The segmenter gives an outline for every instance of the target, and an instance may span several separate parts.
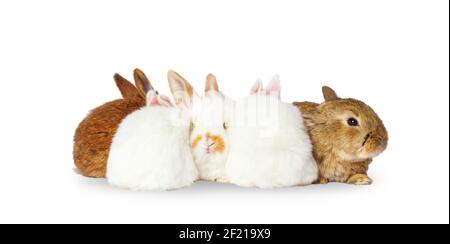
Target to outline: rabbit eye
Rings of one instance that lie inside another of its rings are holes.
[[[228,125],[229,124],[225,123],[224,122],[223,127],[226,131],[228,129]]]
[[[359,126],[359,124],[358,120],[354,118],[351,118],[347,120],[347,124],[350,126]]]

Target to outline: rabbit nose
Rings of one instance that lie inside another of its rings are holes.
[[[215,142],[211,141],[207,141],[207,145],[206,149],[207,153],[213,153],[214,151],[214,147],[216,144]]]
[[[215,151],[213,150],[214,148],[215,143],[213,142],[211,143],[209,143],[207,147],[207,150],[209,153]]]

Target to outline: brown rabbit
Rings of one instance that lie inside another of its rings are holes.
[[[323,94],[325,98],[325,102],[321,104],[307,102],[293,103],[300,109],[302,113],[312,141],[314,156],[319,166],[320,172],[320,177],[318,183],[325,184],[329,182],[339,182],[358,185],[368,185],[372,183],[372,179],[368,177],[367,172],[372,159],[380,154],[386,149],[388,142],[388,136],[387,131],[382,121],[374,111],[367,105],[360,101],[353,99],[340,99],[330,87],[323,87]]]
[[[83,121],[79,124],[74,137],[74,148],[73,155],[75,164],[79,173],[86,177],[103,178],[106,176],[106,166],[112,141],[118,127],[122,120],[128,115],[146,105],[146,94],[148,90],[152,89],[150,82],[142,71],[136,69],[134,72],[135,86],[118,74],[114,75],[115,82],[124,99],[119,99],[105,104],[92,110]]]

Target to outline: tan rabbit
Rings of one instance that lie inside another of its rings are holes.
[[[75,164],[79,173],[86,177],[103,178],[106,176],[106,166],[113,138],[119,125],[126,116],[146,105],[146,95],[148,90],[153,90],[149,81],[142,71],[135,69],[134,75],[136,86],[131,83],[118,74],[114,76],[115,82],[121,93],[123,98],[105,104],[92,110],[83,121],[79,124],[74,137],[74,148],[73,155]]]
[[[294,103],[301,111],[303,115],[305,123],[308,129],[313,145],[314,156],[318,164],[320,171],[320,177],[318,183],[325,184],[329,182],[339,182],[358,185],[368,185],[372,183],[372,179],[367,174],[372,159],[380,154],[387,148],[388,140],[388,136],[387,131],[382,121],[374,111],[369,106],[362,102],[354,99],[341,99],[330,87],[322,87],[325,102],[321,104],[306,102]]]

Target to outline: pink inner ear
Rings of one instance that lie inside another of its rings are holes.
[[[147,97],[147,102],[148,106],[157,106],[172,107],[172,105],[170,100],[168,97],[164,96],[157,95],[156,92],[154,92],[150,91]]]
[[[148,100],[148,105],[151,106],[158,106],[160,105],[158,100],[158,96],[156,94],[150,98],[152,99],[150,100]]]
[[[253,87],[251,88],[250,95],[256,95],[261,93],[263,89],[262,82],[258,80],[253,86]]]
[[[157,101],[157,95],[155,91],[151,90],[149,91],[148,92],[146,97],[147,103],[147,105],[150,106],[155,105],[155,104]]]
[[[167,96],[161,95],[158,97],[158,101],[161,106],[169,107],[173,107],[173,106],[170,100]]]
[[[265,91],[266,95],[275,95],[280,96],[281,90],[281,84],[278,76],[275,76],[271,82],[270,83]]]

